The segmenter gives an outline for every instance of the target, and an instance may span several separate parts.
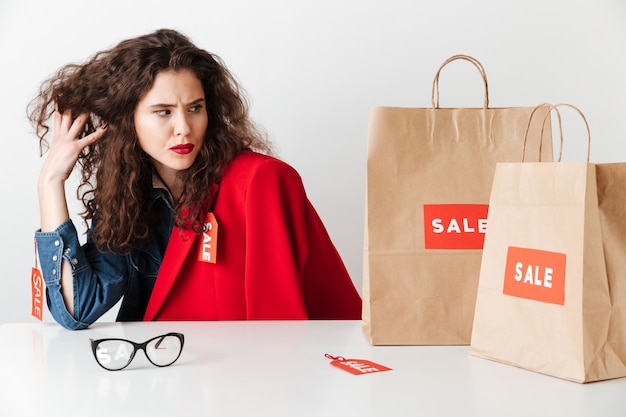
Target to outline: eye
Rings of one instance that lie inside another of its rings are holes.
[[[160,110],[156,110],[155,113],[156,114],[160,116],[166,116],[172,113],[171,112],[169,109],[162,109]]]
[[[203,107],[200,103],[189,108],[189,112],[196,113],[200,112],[202,109]]]

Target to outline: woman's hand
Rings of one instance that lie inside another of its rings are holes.
[[[80,133],[82,132],[89,117],[88,113],[81,114],[74,120],[71,111],[68,110],[61,114],[56,110],[54,114],[54,134],[52,143],[47,157],[43,165],[40,176],[40,180],[47,182],[54,181],[65,182],[69,177],[76,163],[80,154],[84,148],[94,143],[103,136],[106,130],[106,124],[100,127],[94,132],[81,139],[78,138]]]
[[[84,128],[89,116],[87,113],[79,115],[74,121],[71,111],[67,111],[61,114],[55,111],[54,118],[54,133],[53,140],[39,176],[38,189],[40,208],[41,231],[51,231],[66,221],[69,217],[64,185],[71,173],[82,150],[86,147],[94,143],[103,136],[106,130],[106,125],[81,139],[77,138]]]

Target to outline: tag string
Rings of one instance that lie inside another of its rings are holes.
[[[35,268],[39,269],[38,266],[37,246],[37,245],[35,237],[33,240],[34,244],[34,262]]]
[[[346,359],[345,358],[341,356],[333,356],[327,353],[324,356],[329,359],[334,360],[338,360],[342,361]]]

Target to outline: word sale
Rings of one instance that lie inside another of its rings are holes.
[[[553,268],[547,267],[541,267],[537,265],[528,265],[524,273],[524,264],[521,262],[517,262],[515,268],[515,274],[514,278],[517,282],[521,282],[523,278],[523,283],[538,286],[542,286],[548,288],[552,288]]]

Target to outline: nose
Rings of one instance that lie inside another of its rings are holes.
[[[184,137],[189,135],[191,130],[190,125],[187,114],[181,111],[175,119],[174,126],[174,132],[176,136],[182,136]]]

